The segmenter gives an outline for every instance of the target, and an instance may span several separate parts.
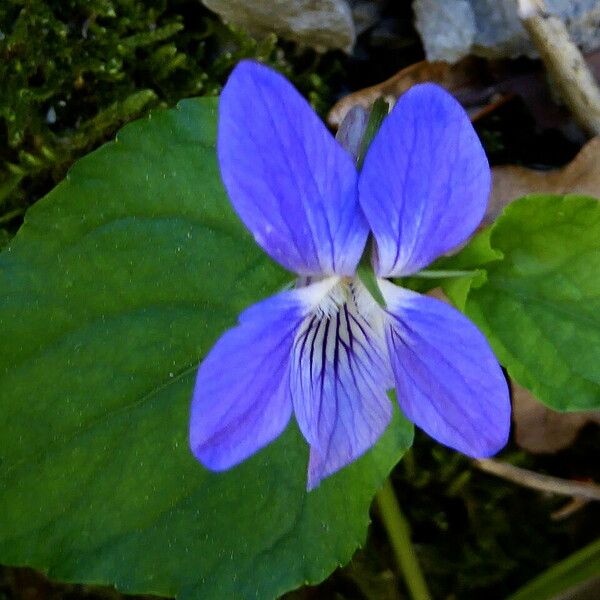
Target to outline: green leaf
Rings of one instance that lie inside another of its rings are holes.
[[[600,363],[597,358],[600,345],[600,203],[593,198],[573,196],[529,196],[511,204],[492,228],[490,241],[493,248],[502,253],[504,259],[486,264],[487,275],[480,287],[472,287],[467,295],[466,312],[487,335],[499,359],[515,380],[532,391],[543,402],[554,409],[563,411],[600,408]]]
[[[492,262],[502,259],[502,253],[490,246],[491,227],[475,235],[468,245],[454,256],[442,258],[439,262],[441,268],[461,270],[470,270],[472,274],[459,278],[445,279],[441,281],[441,286],[448,297],[457,308],[464,312],[468,294],[472,288],[481,287],[485,282],[487,274],[485,267]]]
[[[10,234],[5,230],[0,228],[0,249],[7,245],[10,239]]]
[[[549,569],[528,583],[506,600],[550,600],[559,598],[566,598],[566,592],[574,589],[588,581],[600,576],[600,538],[582,549],[572,554]]]
[[[397,284],[421,293],[425,293],[437,287],[441,287],[445,293],[456,307],[464,311],[467,295],[471,288],[482,285],[486,277],[485,264],[502,259],[502,254],[490,247],[490,229],[488,228],[474,236],[467,246],[454,255],[441,257],[428,268],[412,276],[397,280]]]
[[[0,453],[0,563],[30,566],[47,571],[55,579],[112,584],[124,591],[194,598],[272,598],[303,583],[320,581],[340,563],[347,562],[365,537],[371,500],[382,481],[412,442],[412,427],[398,415],[376,447],[311,493],[305,492],[308,449],[293,422],[281,438],[237,468],[223,474],[211,474],[192,458],[187,446],[188,410],[197,365],[222,332],[234,324],[241,309],[281,288],[291,277],[263,254],[233,212],[221,186],[214,152],[216,103],[214,99],[184,101],[176,109],[152,113],[148,119],[127,125],[115,140],[79,162],[61,185],[28,212],[24,226],[0,256],[0,408],[4,425]]]

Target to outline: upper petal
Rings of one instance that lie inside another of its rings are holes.
[[[190,424],[190,447],[196,458],[208,468],[214,470],[227,469],[242,461],[277,437],[287,425],[292,411],[292,404],[289,389],[289,362],[291,349],[296,331],[306,311],[306,303],[294,290],[270,298],[248,309],[239,325],[223,335],[200,365],[192,400]]]
[[[418,271],[446,252],[463,242],[472,234],[484,215],[490,189],[490,170],[486,156],[466,113],[452,96],[435,84],[422,84],[413,87],[400,98],[373,141],[366,155],[359,183],[359,199],[377,243],[377,272],[381,277],[409,275]]]
[[[382,324],[383,311],[373,302],[368,303],[368,295],[359,283],[348,284],[340,283],[317,308],[306,317],[295,338],[290,369],[290,382],[295,414],[301,430],[310,445],[310,455],[308,475],[308,489],[312,489],[324,478],[356,459],[373,445],[383,432],[391,419],[392,409],[386,390],[391,387],[392,379],[387,360]]]
[[[273,258],[291,271],[304,275],[352,275],[361,256],[368,232],[367,223],[359,207],[357,195],[357,174],[352,158],[334,139],[310,106],[283,76],[255,62],[242,60],[233,71],[222,92],[219,105],[218,154],[223,181],[236,211],[253,234],[258,244]]]
[[[485,457],[496,453],[506,444],[510,425],[510,403],[507,383],[500,367],[485,338],[473,323],[453,308],[441,301],[400,288],[386,281],[381,281],[380,286],[390,314],[386,336],[400,406],[406,417],[440,442],[473,457]]]

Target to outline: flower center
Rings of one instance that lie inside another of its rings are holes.
[[[356,278],[328,277],[315,282],[312,280],[307,287],[302,288],[310,305],[311,309],[298,330],[294,345],[302,362],[302,357],[312,359],[318,347],[321,358],[337,366],[340,354],[350,355],[360,348],[364,351],[378,355],[385,353],[385,339],[384,328],[386,315],[384,311],[375,301],[362,282]]]

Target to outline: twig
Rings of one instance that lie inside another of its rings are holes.
[[[557,17],[547,12],[543,0],[519,0],[519,17],[537,49],[553,82],[556,86],[561,97],[581,127],[592,135],[600,135],[600,89],[577,46],[573,43],[563,22]]]
[[[388,478],[376,497],[379,514],[385,528],[398,565],[411,597],[414,600],[430,600],[430,595],[417,558],[410,539],[410,528],[397,500],[391,483]]]
[[[18,208],[4,214],[0,216],[0,225],[7,223],[13,219],[25,213],[26,208]]]
[[[572,497],[567,501],[565,505],[550,514],[551,519],[557,521],[564,520],[570,517],[575,513],[590,503],[590,500],[584,498],[578,497]]]
[[[490,459],[474,460],[475,466],[483,471],[497,476],[522,486],[554,494],[576,497],[592,500],[600,501],[600,486],[593,483],[576,482],[538,473],[506,463]]]

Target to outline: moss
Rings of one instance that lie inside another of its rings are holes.
[[[328,76],[336,70],[336,59],[323,59],[310,52],[300,52],[272,37],[259,41],[224,25],[196,0],[9,0],[0,4],[0,186],[0,227],[16,228],[27,206],[43,195],[62,178],[73,161],[111,137],[120,126],[156,106],[171,106],[184,97],[218,93],[233,65],[241,58],[249,57],[261,60],[284,72],[311,100],[318,110],[324,111],[331,101]]]

